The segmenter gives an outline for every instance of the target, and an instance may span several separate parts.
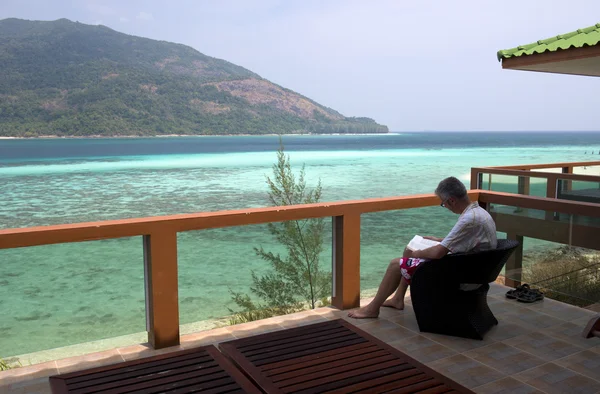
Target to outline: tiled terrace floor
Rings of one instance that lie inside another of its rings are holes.
[[[471,340],[419,332],[415,316],[409,301],[405,312],[383,308],[379,319],[357,320],[346,318],[347,313],[330,308],[325,308],[182,336],[182,344],[178,347],[155,351],[144,345],[137,345],[0,372],[0,393],[50,393],[48,376],[186,348],[221,342],[233,339],[341,317],[460,383],[479,393],[600,393],[600,338],[582,339],[581,333],[586,324],[597,313],[547,299],[535,304],[524,304],[504,298],[506,287],[493,283],[488,302],[501,324],[489,332],[483,341]]]

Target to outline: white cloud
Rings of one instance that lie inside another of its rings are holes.
[[[141,13],[140,11],[136,17],[136,19],[138,19],[148,21],[153,21],[154,19],[153,15],[152,14],[147,12],[141,11]]]
[[[101,20],[97,20],[93,22],[93,25],[102,25],[103,23],[103,21]]]
[[[120,17],[119,20],[120,22],[125,23],[129,22],[129,18],[125,17]]]

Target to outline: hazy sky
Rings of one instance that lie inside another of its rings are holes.
[[[11,17],[36,20],[50,20],[65,18],[91,24],[102,24],[124,33],[185,44],[207,55],[224,59],[249,69],[269,80],[307,96],[348,116],[368,116],[396,131],[444,130],[600,130],[600,118],[597,114],[599,78],[503,70],[496,58],[497,51],[600,23],[600,0],[573,0],[569,2],[553,0],[403,0],[389,1],[367,0],[211,0],[0,0],[0,19]]]

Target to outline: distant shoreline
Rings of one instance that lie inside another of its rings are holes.
[[[172,134],[166,135],[150,135],[144,136],[134,135],[112,136],[95,135],[87,136],[69,136],[47,135],[32,137],[18,137],[0,136],[0,140],[17,140],[52,139],[124,139],[147,138],[160,138],[183,137],[220,137],[243,136],[279,136],[277,135],[286,136],[322,136],[343,135],[347,136],[354,135],[382,135],[399,134],[401,133],[390,132],[385,133],[335,133],[327,134],[305,133],[277,134],[223,134],[201,135]]]

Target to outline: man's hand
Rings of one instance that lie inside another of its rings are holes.
[[[422,238],[435,241],[440,242],[444,239],[442,238],[441,238],[430,236],[425,236]]]

